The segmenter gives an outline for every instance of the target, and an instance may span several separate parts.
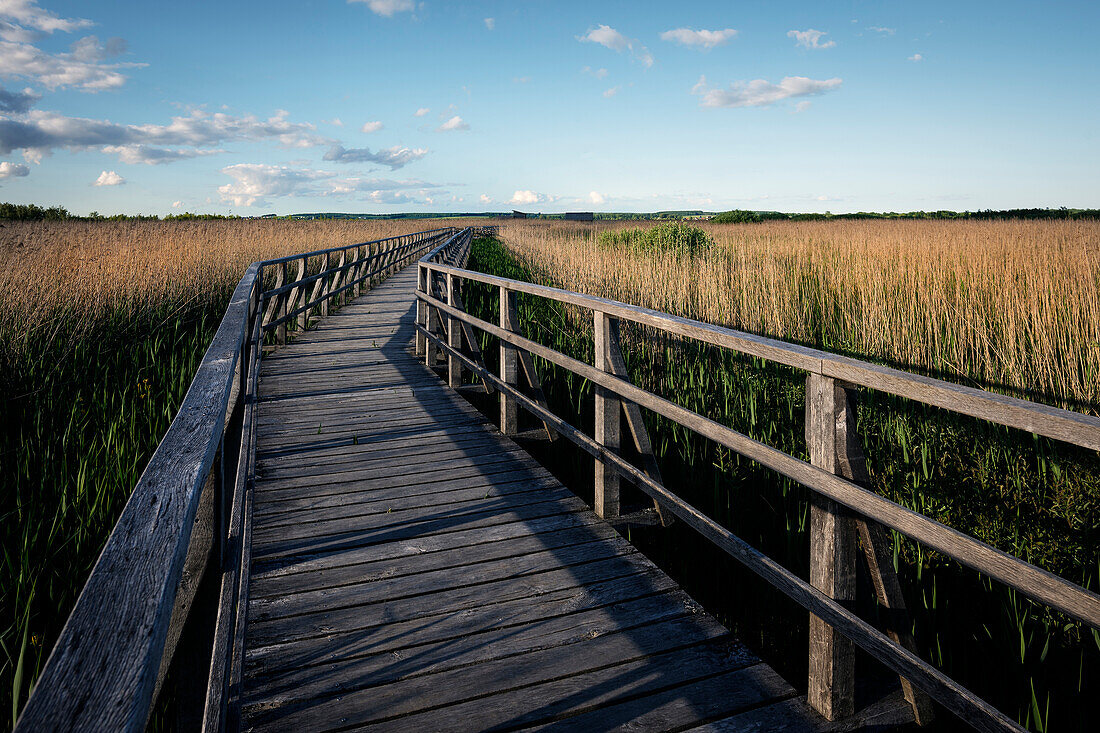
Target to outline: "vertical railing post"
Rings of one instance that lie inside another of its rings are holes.
[[[844,604],[854,599],[856,586],[856,536],[854,520],[844,507],[816,493],[811,493],[810,538],[810,582],[816,589]],[[809,632],[809,671],[807,696],[809,704],[831,722],[846,717],[854,713],[854,644],[827,623],[811,614]],[[844,390],[834,379],[811,372],[806,383],[806,436],[810,462],[815,466],[831,473],[841,474],[841,456],[837,439],[845,436],[837,426],[847,424],[849,409]]]
[[[417,325],[423,328],[427,328],[427,305],[417,297],[416,306],[416,321]],[[418,265],[418,279],[417,290],[421,293],[428,294],[427,283],[427,269],[422,265]],[[418,329],[416,333],[416,356],[421,357],[425,355],[426,347],[426,338],[422,332]]]
[[[616,454],[620,451],[621,429],[620,419],[621,403],[617,396],[596,384],[595,391],[595,440],[601,446]],[[597,516],[606,519],[616,518],[620,513],[620,488],[618,471],[599,458],[595,458],[594,509]],[[613,338],[617,343],[618,320],[598,311],[594,311],[594,367],[609,374],[613,370],[610,358]]]
[[[461,323],[458,318],[448,315],[447,324],[447,345],[458,350],[461,346]],[[456,389],[462,385],[462,364],[455,355],[448,355],[448,382],[449,386]],[[457,289],[459,282],[451,273],[447,273],[446,278],[447,304],[454,308],[458,302]]]
[[[499,302],[500,328],[515,333],[518,327],[517,304],[517,294],[504,286],[500,286]],[[500,344],[500,378],[507,385],[518,386],[518,353],[515,346],[502,340]],[[518,431],[518,405],[512,396],[501,390],[499,395],[500,403],[500,429],[504,435],[515,435]]]
[[[288,292],[278,297],[280,305],[276,308],[276,319],[284,318],[288,312],[288,308],[290,295],[290,290]],[[276,327],[276,341],[279,346],[285,345],[287,341],[287,323],[284,321]],[[288,284],[287,276],[288,266],[285,261],[280,264],[280,274],[279,278],[282,282],[284,286]]]

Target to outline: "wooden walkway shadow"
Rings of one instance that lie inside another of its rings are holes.
[[[419,731],[510,729],[548,726],[576,730],[683,730],[706,724],[710,730],[816,730],[825,724],[775,671],[760,661],[643,556],[413,356],[415,268],[407,268],[262,362],[249,595],[240,720],[245,729],[340,730],[361,727]]]

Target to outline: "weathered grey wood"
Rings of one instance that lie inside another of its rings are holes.
[[[550,421],[558,432],[595,457],[600,457],[616,466],[621,473],[654,498],[661,501],[684,522],[790,598],[834,627],[886,666],[912,681],[970,725],[982,731],[1023,731],[1018,724],[922,659],[899,645],[852,612],[763,554],[650,478],[643,472],[616,454],[604,449],[591,438],[546,410],[511,386],[485,371],[486,378],[493,381],[499,390],[510,392],[523,407],[541,419]],[[581,367],[596,373],[586,364],[575,362]],[[467,360],[467,366],[476,371],[478,367]]]
[[[620,417],[621,403],[617,396],[598,386],[595,393],[595,421],[594,436],[597,444],[612,453],[618,453],[620,446]],[[619,472],[598,457],[594,461],[594,511],[600,518],[611,519],[620,515],[620,497]],[[610,318],[604,313],[594,312],[594,358],[596,369],[605,372],[610,370],[611,332],[613,327]]]
[[[635,447],[641,458],[643,471],[657,483],[664,483],[642,415],[640,407],[634,402],[621,400],[624,419],[632,438]],[[626,381],[630,381],[629,373],[622,350],[620,323],[617,319],[611,319],[610,323],[607,359],[608,371]],[[663,512],[657,500],[652,500],[661,526],[668,526],[671,522],[672,514]]]
[[[288,310],[288,295],[281,295],[276,300],[277,304],[276,313],[279,318],[285,317]],[[276,337],[277,345],[285,345],[287,340],[287,326],[284,320],[277,328]],[[279,271],[278,281],[280,285],[287,280],[287,263],[281,263],[278,265]]]
[[[680,424],[777,472],[850,509],[952,557],[961,563],[1016,589],[1034,599],[1100,629],[1100,595],[1001,551],[989,545],[885,499],[852,483],[748,437],[607,373],[515,334],[464,313],[456,313],[458,317],[499,338],[565,368],[594,383]],[[535,404],[528,410],[542,414]]]
[[[827,596],[843,603],[855,599],[855,529],[853,521],[844,508],[817,494],[812,494],[809,526],[810,540],[810,583]],[[807,695],[809,704],[828,720],[833,721],[849,716],[854,712],[855,666],[854,644],[812,613],[809,620],[809,670]],[[848,412],[843,388],[832,379],[811,373],[807,376],[805,431],[811,464],[831,473],[839,474],[841,457],[838,453],[838,424],[847,420]]]
[[[142,474],[52,651],[18,723],[17,730],[66,730],[78,728],[136,731],[145,727],[201,493],[220,442],[241,339],[249,319],[250,303],[259,269],[257,264],[247,269],[173,422]]]
[[[517,327],[516,302],[516,292],[502,287],[499,292],[499,314],[501,330],[510,332]],[[517,364],[518,366],[517,350],[508,342],[502,341],[500,347],[500,377],[506,384],[513,385],[518,384]],[[504,435],[514,435],[518,430],[518,411],[514,399],[502,392],[500,396],[500,429]]]
[[[461,322],[454,318],[447,318],[447,332],[448,344],[457,349],[461,348],[462,344]],[[448,357],[448,385],[453,388],[457,388],[463,383],[461,363],[455,357]],[[448,305],[457,306],[457,280],[449,274],[446,278],[446,291]]]
[[[416,321],[417,325],[427,328],[428,324],[426,309],[426,304],[422,301],[418,299],[416,303]],[[417,270],[418,280],[417,291],[427,293],[427,285],[428,271],[423,267],[418,265]],[[421,357],[425,356],[426,341],[423,335],[417,332],[416,339],[416,356]]]
[[[484,695],[487,691],[512,689],[517,685],[563,678],[571,678],[614,662],[629,662],[683,646],[687,640],[719,639],[726,631],[705,617],[691,616],[646,626],[628,633],[610,634],[585,641],[586,654],[580,655],[570,646],[556,647],[480,664],[476,676],[468,669],[453,670],[437,674],[406,678],[383,686],[357,689],[336,678],[330,681],[342,693],[337,704],[326,705],[324,700],[304,707],[287,710],[277,707],[247,713],[247,723],[261,729],[266,725],[275,725],[283,729],[294,729],[306,726],[323,727],[326,720],[341,720],[346,725],[359,725],[417,711],[430,704],[436,706]],[[693,647],[684,652],[692,657],[690,664],[720,666],[729,655],[714,652],[704,661],[701,648]],[[582,689],[582,680],[576,680],[571,689]],[[604,679],[614,676],[605,671]]]

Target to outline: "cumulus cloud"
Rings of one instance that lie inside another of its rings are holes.
[[[585,34],[577,37],[578,41],[596,43],[617,52],[629,51],[633,57],[647,67],[653,66],[654,60],[649,50],[636,39],[629,38],[610,26],[600,24]]]
[[[480,194],[479,199],[480,203],[485,204],[492,203],[492,198],[486,194]]]
[[[11,177],[24,177],[28,176],[30,171],[27,165],[17,164],[5,161],[0,161],[0,179]]]
[[[421,117],[425,116],[430,113],[430,108],[422,107],[417,110],[414,114],[415,117]]]
[[[415,9],[413,0],[348,0],[349,3],[357,2],[366,4],[371,11],[380,16],[391,17],[400,12],[411,12]]]
[[[896,29],[894,28],[875,26],[868,27],[869,30],[887,35],[893,35],[896,33]]]
[[[371,133],[379,131],[383,128],[383,123],[380,121],[367,121],[361,128],[361,132],[366,133]]]
[[[531,204],[549,202],[555,198],[545,194],[539,193],[529,190],[516,190],[509,202],[512,204]]]
[[[598,192],[594,191],[589,193],[587,198],[589,203],[596,205],[600,205],[606,203],[606,197]]]
[[[411,148],[395,146],[373,152],[368,148],[357,148],[347,149],[338,144],[331,147],[323,156],[323,160],[339,163],[362,163],[366,162],[389,166],[392,171],[398,169],[425,156],[429,151],[424,148]]]
[[[816,95],[837,89],[842,84],[842,79],[834,78],[823,80],[816,80],[805,77],[786,77],[776,85],[763,79],[733,82],[728,89],[710,88],[704,75],[692,89],[692,94],[702,96],[700,107],[735,107],[766,106],[785,99]]]
[[[678,43],[689,47],[694,46],[709,49],[726,43],[738,34],[737,30],[728,28],[721,30],[694,30],[687,28],[680,28],[662,32],[659,37],[663,40]]]
[[[582,73],[592,76],[597,79],[601,79],[607,76],[608,72],[607,68],[601,68],[594,70],[589,66],[582,67]]]
[[[172,203],[172,208],[181,208],[182,206],[182,201],[178,200],[177,200]]]
[[[0,0],[0,18],[5,18],[25,28],[50,34],[56,31],[68,33],[93,25],[90,20],[61,18],[52,12],[38,7],[36,0]]]
[[[601,95],[606,98],[610,98],[616,95],[621,89],[621,85],[606,89]]]
[[[29,87],[20,92],[12,92],[6,90],[0,85],[0,112],[4,112],[16,114],[23,114],[30,110],[33,106],[41,97],[33,92]]]
[[[312,124],[290,122],[284,110],[265,120],[252,116],[238,117],[223,113],[209,114],[201,110],[193,110],[189,116],[174,117],[168,125],[122,125],[103,120],[69,117],[55,112],[33,110],[17,118],[0,118],[0,156],[22,148],[29,159],[40,158],[58,148],[80,151],[96,149],[126,157],[128,162],[166,162],[218,152],[212,149],[231,141],[273,140],[288,148],[305,148],[332,143],[330,139],[317,135]],[[172,146],[196,149],[171,150]]]
[[[442,132],[449,131],[462,131],[471,129],[469,126],[460,116],[456,115],[443,122],[436,130]]]
[[[340,118],[337,117],[330,120],[322,120],[324,123],[343,128],[344,124]]]
[[[821,43],[821,39],[828,33],[812,29],[808,29],[803,31],[796,30],[792,30],[787,33],[787,36],[796,39],[796,46],[801,46],[808,49],[825,49],[833,47],[837,44],[831,40]]]
[[[795,112],[799,113],[803,112],[808,109],[812,106],[812,102],[808,101],[801,101],[795,104]]]
[[[234,180],[218,188],[222,200],[241,207],[264,204],[267,199],[300,195],[309,196],[357,197],[361,199],[379,203],[415,203],[421,201],[426,191],[439,188],[437,185],[418,180],[399,180],[355,177],[341,178],[334,172],[286,166],[242,163],[225,167],[220,171]]]
[[[125,184],[125,179],[114,171],[103,170],[96,180],[92,185],[95,186],[115,186]]]
[[[917,53],[908,57],[908,60],[914,62],[919,62],[923,60],[923,56],[919,53]]]
[[[491,17],[486,17],[488,18],[484,18],[484,23],[487,29],[491,31],[495,29],[495,19]]]
[[[88,92],[94,92],[118,88],[126,82],[127,78],[119,69],[142,67],[146,64],[132,63],[104,63],[102,59],[107,57],[108,51],[94,36],[73,43],[73,52],[67,53],[49,54],[29,43],[0,40],[0,77],[32,79],[48,89],[73,88]]]

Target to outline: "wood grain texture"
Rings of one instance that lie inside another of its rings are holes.
[[[508,722],[520,709],[533,711],[522,719],[530,725],[608,710],[605,719],[637,720],[649,728],[671,728],[703,722],[695,706],[718,693],[706,711],[726,716],[743,707],[787,699],[793,691],[640,554],[508,438],[447,387],[447,382],[418,362],[413,347],[418,315],[413,306],[419,268],[408,268],[344,307],[264,366],[257,412],[257,465],[240,724],[259,729],[323,728],[370,724],[399,730],[481,729]],[[478,363],[464,353],[461,323],[433,305],[420,310],[428,314],[424,353],[444,352],[452,364]],[[454,281],[421,285],[458,304]],[[502,323],[515,323],[514,296],[503,295]],[[514,349],[506,376],[518,390],[519,352]],[[464,262],[468,240],[459,238],[448,258]],[[361,340],[336,337],[357,332],[369,335]]]

